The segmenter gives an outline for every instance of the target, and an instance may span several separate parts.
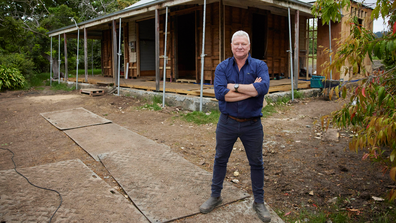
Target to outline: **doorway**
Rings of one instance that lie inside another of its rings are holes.
[[[185,79],[196,79],[196,56],[195,35],[196,37],[195,28],[195,13],[189,13],[191,14],[182,15],[178,16],[177,21],[177,31],[178,29],[177,36],[177,60],[178,78]]]
[[[258,14],[253,14],[252,29],[252,36],[251,45],[252,53],[252,57],[261,60],[265,60],[267,55],[266,56],[267,50],[267,17],[266,15]]]
[[[138,23],[140,24],[138,24],[140,52],[139,51],[140,57],[140,75],[143,76],[155,76],[155,20],[153,19],[148,19],[150,20],[145,20]]]

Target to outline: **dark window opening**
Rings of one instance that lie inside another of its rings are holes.
[[[180,78],[195,79],[196,66],[195,37],[195,13],[190,13],[192,14],[182,15],[178,17],[178,32],[177,36],[178,42],[177,50],[178,56],[178,77]]]
[[[252,30],[251,45],[251,53],[252,57],[258,59],[262,60],[266,59],[267,41],[267,18],[265,15],[257,14],[253,14]]]

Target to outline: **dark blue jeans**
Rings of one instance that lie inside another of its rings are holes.
[[[263,188],[264,184],[264,173],[262,149],[263,139],[264,136],[263,129],[260,118],[254,120],[243,122],[239,122],[230,118],[226,115],[221,114],[217,125],[216,134],[216,152],[213,171],[213,176],[211,189],[212,191],[211,197],[219,197],[223,188],[223,182],[226,175],[227,165],[234,144],[238,138],[240,138],[244,146],[249,163],[251,172],[252,189],[253,191],[255,202],[260,203],[264,203],[264,192]]]

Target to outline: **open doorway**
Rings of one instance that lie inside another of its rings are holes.
[[[177,36],[177,56],[178,60],[177,64],[178,74],[178,78],[183,79],[196,79],[196,64],[195,31],[195,13],[189,13],[191,14],[182,15],[178,16],[177,21],[178,29]]]
[[[252,34],[251,47],[252,57],[261,60],[265,60],[266,58],[267,46],[267,17],[266,15],[258,14],[253,14],[252,29]]]
[[[139,22],[138,26],[139,31],[140,63],[140,75],[143,76],[155,76],[155,20],[153,19],[148,19],[150,20],[146,20]]]

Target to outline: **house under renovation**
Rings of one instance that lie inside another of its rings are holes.
[[[251,56],[264,61],[268,64],[270,79],[276,79],[289,78],[293,75],[296,87],[298,76],[302,74],[308,79],[308,75],[313,73],[312,64],[316,60],[315,56],[309,55],[308,45],[310,32],[318,32],[318,45],[324,45],[329,42],[329,31],[320,26],[315,30],[310,29],[311,11],[311,4],[293,0],[284,1],[260,0],[149,0],[141,0],[123,10],[97,18],[49,32],[50,37],[76,38],[79,30],[83,31],[84,45],[85,56],[87,53],[87,39],[101,39],[101,67],[103,76],[110,77],[117,83],[116,75],[120,73],[127,78],[135,78],[150,77],[158,82],[166,76],[165,81],[172,82],[182,79],[200,83],[203,76],[202,83],[212,84],[214,79],[214,72],[217,65],[225,59],[232,56],[231,47],[231,38],[233,33],[239,30],[243,30],[249,33],[251,41]],[[319,64],[327,59],[319,50],[317,59]],[[339,35],[335,24],[331,35]],[[85,68],[87,74],[87,58],[85,57]],[[367,13],[362,15],[368,18]]]
[[[146,76],[159,77],[165,67],[167,81],[174,81],[178,79],[190,79],[200,81],[201,77],[201,60],[204,60],[203,77],[205,83],[212,83],[214,78],[214,71],[218,63],[232,55],[230,44],[232,35],[235,31],[242,30],[246,31],[251,36],[251,56],[267,62],[271,79],[279,77],[287,78],[291,76],[290,56],[288,52],[292,43],[293,52],[292,60],[300,66],[306,66],[307,44],[306,32],[307,28],[307,19],[311,17],[310,4],[294,0],[286,1],[273,1],[251,0],[244,1],[230,0],[142,0],[125,9],[105,16],[49,32],[50,37],[66,35],[70,38],[76,38],[78,29],[85,33],[79,38],[90,39],[101,39],[102,75],[110,77],[116,77],[118,70],[117,64],[119,43],[122,47],[124,61],[121,61],[121,71],[130,78],[136,78]],[[205,46],[203,55],[201,45]],[[166,66],[162,65],[166,60]]]
[[[350,35],[351,31],[351,23],[350,18],[357,17],[358,25],[367,29],[373,31],[373,21],[371,18],[371,16],[373,9],[362,4],[352,1],[350,7],[346,6],[345,8],[341,10],[342,18],[340,22],[331,22],[329,30],[329,25],[322,25],[322,21],[319,20],[317,28],[317,45],[319,46],[317,52],[317,63],[320,65],[329,60],[329,55],[325,52],[329,50],[336,52],[338,47],[338,42],[346,39]],[[347,81],[351,79],[353,74],[352,71],[352,65],[346,64],[340,71],[332,70],[332,77],[327,77],[330,79]],[[365,67],[370,71],[372,68],[372,64],[367,54],[364,61]],[[324,67],[319,65],[317,68],[317,74],[322,74]]]

